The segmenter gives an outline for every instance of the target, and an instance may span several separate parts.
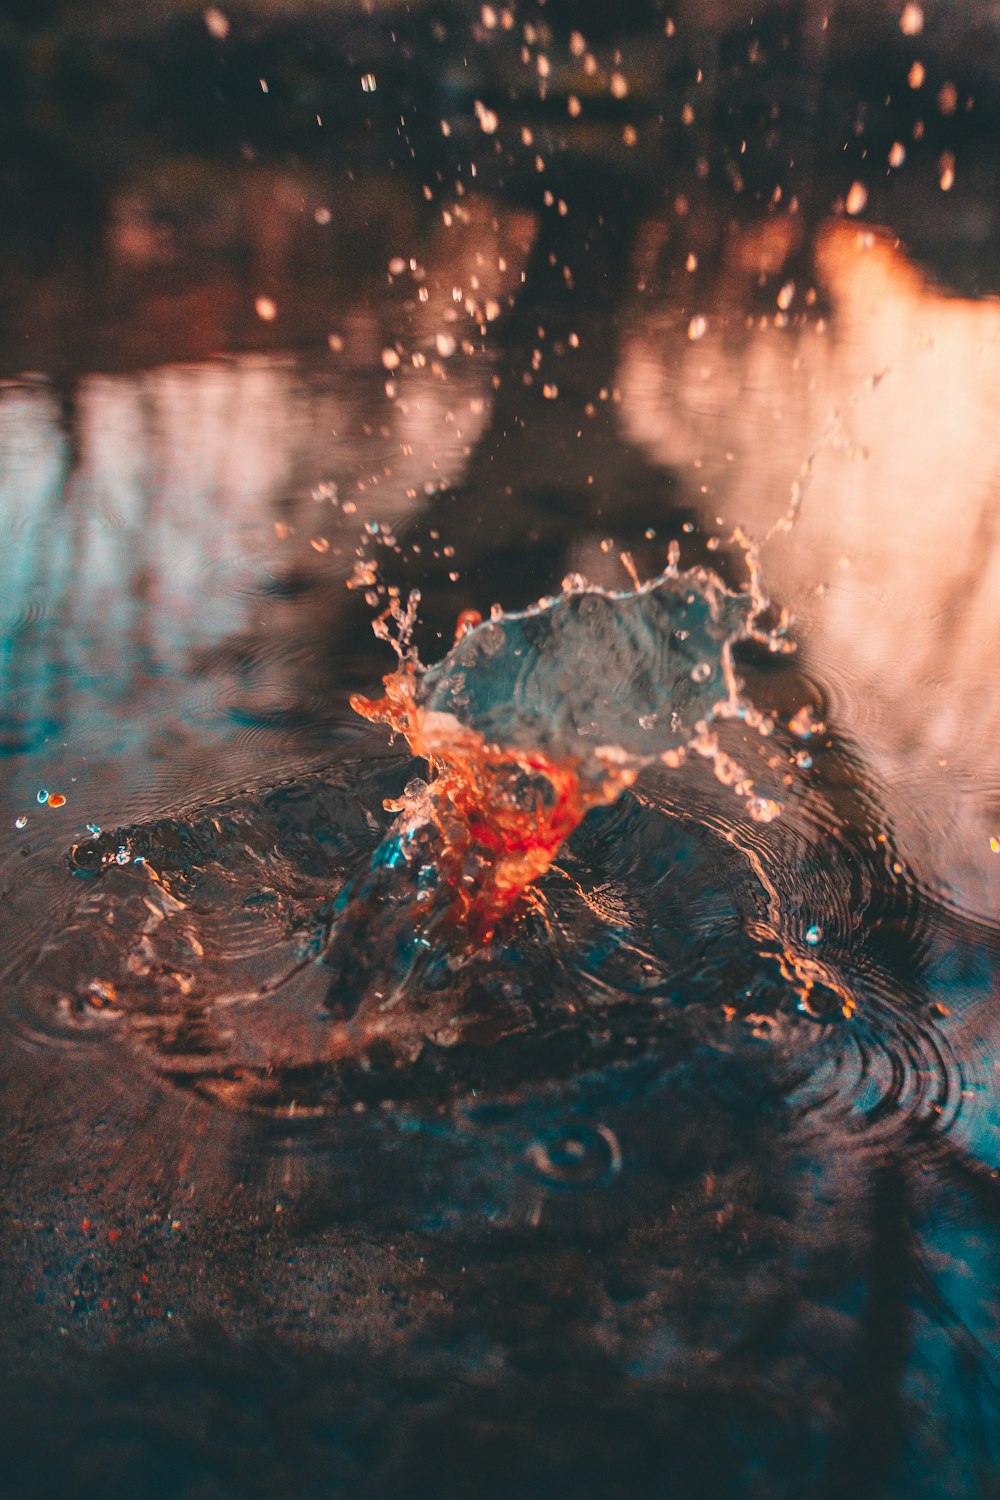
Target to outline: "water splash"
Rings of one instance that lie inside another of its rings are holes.
[[[762,590],[755,547],[740,536],[749,565],[747,587],[735,591],[704,567],[681,571],[676,546],[663,574],[628,591],[608,592],[575,575],[564,581],[563,593],[515,614],[498,610],[486,621],[468,611],[460,618],[454,646],[440,663],[426,669],[410,644],[419,596],[404,609],[397,595],[376,622],[376,632],[397,651],[397,668],[385,677],[383,698],[351,698],[357,712],[405,737],[413,753],[428,763],[430,780],[415,782],[392,810],[400,814],[390,844],[377,858],[392,869],[418,861],[427,872],[422,897],[427,900],[432,882],[438,909],[474,943],[486,942],[553,861],[559,849],[590,809],[616,800],[644,769],[659,763],[676,770],[690,752],[710,762],[719,781],[732,788],[754,820],[767,823],[780,813],[780,803],[758,794],[746,768],[722,748],[714,723],[734,718],[768,736],[774,724],[744,693],[734,663],[734,647],[743,640],[763,641],[772,651],[788,651],[787,619],[768,629],[763,623],[769,604]]]

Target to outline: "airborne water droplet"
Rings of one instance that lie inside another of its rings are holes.
[[[847,213],[852,216],[860,214],[864,209],[868,200],[868,190],[861,181],[855,181],[848,192],[845,205]]]

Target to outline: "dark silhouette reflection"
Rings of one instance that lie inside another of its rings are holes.
[[[550,589],[573,567],[584,565],[595,581],[628,582],[616,553],[624,547],[647,575],[659,570],[665,555],[665,539],[654,542],[649,534],[655,520],[668,514],[673,529],[692,516],[669,468],[651,462],[621,429],[617,380],[622,350],[623,320],[638,231],[646,205],[639,190],[596,171],[577,176],[573,208],[554,203],[539,212],[537,230],[513,308],[500,322],[488,422],[468,461],[460,485],[435,492],[412,534],[423,542],[434,531],[451,542],[462,563],[461,580],[452,588],[445,585],[446,568],[420,567],[424,632],[447,633],[458,612],[497,599],[512,607]],[[611,553],[599,551],[603,539],[612,539]],[[388,562],[387,574],[406,580]]]

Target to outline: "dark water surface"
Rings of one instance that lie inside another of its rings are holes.
[[[77,238],[11,240],[0,265],[0,1085],[3,1089],[0,1488],[13,1496],[855,1496],[969,1497],[1000,1492],[1000,1034],[1000,694],[1000,321],[993,233],[998,166],[989,131],[949,137],[954,116],[993,106],[984,78],[941,39],[886,23],[899,103],[879,113],[884,81],[807,47],[811,11],[790,22],[799,71],[753,87],[791,112],[786,186],[743,64],[744,32],[705,21],[673,75],[638,23],[594,43],[604,102],[598,110],[568,21],[528,40],[530,92],[487,9],[415,58],[439,91],[406,166],[388,165],[407,81],[365,122],[348,117],[328,154],[176,149],[121,171]],[[425,662],[445,656],[460,611],[518,610],[582,583],[603,587],[599,631],[563,600],[557,631],[506,622],[467,637],[426,696],[433,709],[472,715],[497,742],[581,757],[624,746],[640,774],[620,797],[590,811],[492,942],[470,942],[446,915],[433,820],[414,818],[427,768],[350,708],[394,663],[370,628],[378,582],[421,593],[416,639]],[[709,726],[719,741],[667,761],[723,687],[722,641],[748,610],[748,538],[760,543],[760,631],[734,646],[744,709]],[[654,626],[631,581],[661,574],[675,541],[682,569],[715,570],[733,616],[715,629],[698,599]],[[675,129],[703,55],[712,107]],[[847,167],[827,136],[858,115]],[[929,95],[905,81],[922,56]]]

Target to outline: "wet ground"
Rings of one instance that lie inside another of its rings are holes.
[[[627,12],[620,27],[487,8],[279,33],[193,18],[195,83],[224,74],[215,136],[185,140],[173,105],[158,153],[93,141],[87,203],[63,198],[65,164],[35,116],[0,186],[33,180],[32,206],[0,260],[0,861],[3,1487],[13,1496],[841,1496],[990,1496],[998,1491],[1000,792],[996,668],[999,549],[995,92],[978,11],[958,30],[936,8],[821,17],[808,4],[747,22]],[[421,592],[415,640],[426,663],[445,657],[460,613],[579,595],[582,577],[619,597],[596,635],[480,629],[439,677],[509,746],[535,729],[557,757],[642,746],[637,780],[589,812],[487,942],[454,919],[421,762],[349,706],[394,665],[370,626],[390,587]],[[708,631],[696,601],[665,644],[633,601],[678,547],[683,577],[715,575],[737,618],[747,598],[759,542],[758,634],[733,646],[744,713],[719,717],[711,749],[675,755],[720,673],[726,631]],[[339,59],[334,100],[316,54]]]

